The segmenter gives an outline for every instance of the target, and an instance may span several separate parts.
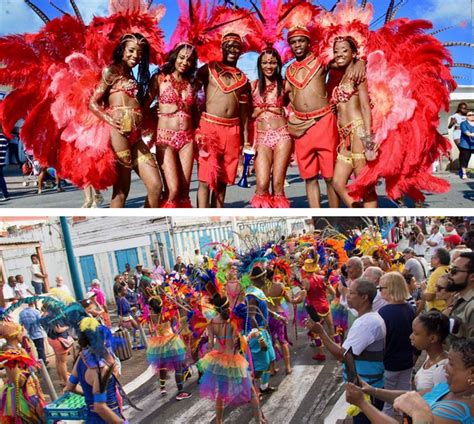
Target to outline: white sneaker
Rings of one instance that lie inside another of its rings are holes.
[[[8,200],[8,198],[4,197],[6,196],[0,195],[0,202],[3,202]]]

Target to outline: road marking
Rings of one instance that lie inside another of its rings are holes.
[[[181,413],[170,418],[163,421],[168,424],[184,423],[203,424],[208,424],[212,422],[215,418],[215,402],[209,399],[205,398],[201,398],[190,407],[186,408],[186,400],[182,401],[183,405],[186,410]]]
[[[150,380],[155,374],[155,373],[150,365],[146,370],[146,371],[130,382],[125,385],[124,389],[127,394],[131,393]]]
[[[297,365],[293,367],[293,373],[285,378],[279,386],[277,391],[273,393],[267,402],[263,406],[263,412],[268,422],[273,423],[289,423],[319,375],[323,369],[323,365],[313,365],[307,366]]]
[[[344,391],[338,400],[334,405],[330,413],[326,418],[324,422],[324,424],[336,424],[337,420],[345,419],[347,415],[346,413],[347,407],[350,405],[346,402],[345,397],[345,393]]]

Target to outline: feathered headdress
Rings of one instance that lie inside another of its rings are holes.
[[[340,2],[336,7],[334,13],[327,12],[322,15],[319,24],[323,37],[319,45],[319,59],[326,65],[333,60],[333,48],[334,44],[337,40],[351,38],[356,44],[359,57],[367,57],[367,44],[370,33],[369,26],[371,22],[373,14],[373,8],[370,3],[364,8],[357,6],[356,0],[348,0],[345,2]]]
[[[243,41],[243,53],[249,48],[246,39],[252,32],[250,14],[248,10],[242,8],[236,9],[219,6],[217,8],[213,0],[178,0],[178,4],[181,12],[177,25],[170,41],[169,50],[180,44],[188,44],[193,46],[197,51],[199,60],[206,63],[221,60],[221,43],[224,35],[228,33],[233,33],[238,35]]]
[[[283,62],[288,61],[291,57],[289,49],[285,41],[284,31],[295,19],[295,15],[298,19],[302,18],[301,12],[309,11],[307,0],[291,0],[284,4],[282,0],[261,0],[259,8],[254,1],[250,1],[256,13],[251,18],[253,22],[254,30],[250,37],[250,50],[257,52],[261,52],[264,48],[275,48],[282,57]],[[310,20],[309,16],[306,20]]]

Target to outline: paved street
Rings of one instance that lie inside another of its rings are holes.
[[[278,386],[278,390],[272,394],[264,396],[263,409],[269,423],[282,424],[312,423],[323,424],[325,416],[336,413],[335,403],[341,396],[343,392],[343,386],[339,364],[328,355],[328,359],[324,362],[314,361],[311,357],[315,352],[315,347],[310,346],[305,331],[301,330],[296,341],[293,329],[289,329],[290,337],[294,343],[291,350],[294,372],[290,376],[285,376],[283,362],[279,363],[280,372],[271,379],[271,385]],[[178,402],[174,398],[176,387],[173,376],[169,376],[167,383],[168,394],[165,398],[160,396],[158,378],[154,376],[138,389],[132,392],[131,398],[143,411],[137,411],[131,408],[127,409],[126,416],[131,423],[151,424],[159,422],[165,424],[207,424],[215,422],[214,403],[209,400],[200,398],[196,371],[184,388],[192,393],[192,398]],[[235,408],[225,408],[225,422],[230,424],[245,423],[253,423],[252,409],[250,404]]]
[[[23,178],[16,166],[8,166],[5,171],[7,183],[11,196],[9,201],[0,203],[0,208],[80,208],[84,201],[82,192],[72,185],[66,185],[64,193],[58,193],[53,189],[45,189],[41,195],[36,195],[36,187],[31,185],[23,187]],[[451,185],[451,191],[445,194],[435,195],[427,195],[424,207],[472,207],[474,198],[474,175],[468,180],[462,180],[455,174],[444,172],[437,175],[448,181]],[[304,184],[298,173],[297,167],[290,167],[287,180],[290,184],[285,190],[292,203],[292,207],[308,208],[306,198]],[[236,185],[228,188],[226,207],[240,208],[247,207],[255,189],[255,177],[249,177],[250,188],[241,188]],[[129,198],[127,202],[127,208],[139,208],[143,206],[146,193],[145,189],[138,177],[134,174]],[[399,207],[383,195],[384,187],[381,183],[377,189],[380,196],[378,205],[383,208]],[[196,169],[191,186],[191,199],[195,207],[197,187]],[[328,208],[325,183],[321,180],[320,184],[322,193],[322,206]],[[111,189],[103,193],[106,201],[102,207],[107,207],[111,194]],[[412,207],[413,203],[407,199],[407,206]]]

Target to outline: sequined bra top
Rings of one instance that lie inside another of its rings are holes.
[[[334,88],[331,99],[331,103],[335,104],[348,102],[352,97],[352,96],[358,92],[358,90],[351,81],[346,83],[341,83]]]
[[[128,96],[136,99],[138,94],[138,84],[136,80],[132,78],[127,78],[123,76],[119,76],[113,83],[112,87],[110,90],[110,95],[118,92],[122,92]]]
[[[263,95],[260,95],[259,88],[257,83],[252,91],[252,100],[254,108],[266,109],[277,108],[281,109],[284,106],[283,95],[277,96],[276,93],[277,87],[276,83],[272,83],[265,88]]]
[[[164,90],[160,93],[158,100],[160,105],[176,105],[178,110],[185,110],[192,106],[195,100],[194,93],[191,83],[188,80],[178,81],[171,75],[166,75],[160,74],[159,79],[160,86],[165,81],[168,83]]]

